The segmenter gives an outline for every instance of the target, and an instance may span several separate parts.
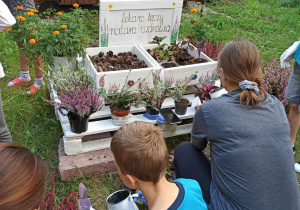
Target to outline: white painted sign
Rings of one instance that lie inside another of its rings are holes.
[[[100,0],[100,22],[99,43],[101,47],[126,45],[131,44],[147,44],[156,36],[164,36],[168,37],[163,42],[172,42],[176,40],[178,35],[182,10],[183,0]]]

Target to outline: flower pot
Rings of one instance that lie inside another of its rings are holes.
[[[60,57],[54,56],[54,64],[53,69],[54,71],[61,68],[73,69],[76,70],[76,58],[68,59],[70,58],[64,57]]]
[[[146,112],[150,115],[158,115],[159,113],[160,112],[150,107],[146,107]]]
[[[160,65],[161,66],[164,68],[169,68],[178,67],[179,66],[176,62],[172,61],[167,61],[169,62],[161,62]]]
[[[78,134],[81,133],[86,132],[88,128],[89,117],[86,117],[82,119],[75,118],[71,117],[68,113],[69,122],[70,122],[71,131]]]
[[[122,126],[126,124],[127,120],[129,119],[130,107],[125,110],[120,109],[116,108],[111,105],[109,106],[112,116],[112,120],[114,125],[118,126]]]
[[[187,107],[189,106],[189,102],[188,100],[184,98],[184,100],[183,98],[180,102],[176,102],[175,100],[175,113],[178,115],[185,115],[187,111]]]

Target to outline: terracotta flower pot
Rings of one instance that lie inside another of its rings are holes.
[[[129,107],[125,110],[119,109],[115,110],[117,109],[111,105],[109,107],[112,115],[116,116],[117,117],[123,117],[127,116],[130,112],[130,107]]]

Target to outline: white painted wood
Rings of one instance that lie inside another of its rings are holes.
[[[111,138],[108,138],[97,140],[86,142],[82,142],[78,140],[74,140],[66,141],[64,136],[64,145],[65,153],[68,155],[73,155],[81,153],[89,152],[103,149],[110,148]],[[164,135],[165,138],[175,136],[187,134],[191,133],[192,128],[192,124],[184,124],[186,125],[181,125],[177,126],[175,133]],[[81,142],[81,145],[78,144],[78,142]]]
[[[102,120],[91,122],[89,122],[88,129],[86,132],[79,134],[74,133],[71,131],[70,124],[68,123],[61,124],[65,136],[67,140],[76,138],[80,138],[84,136],[101,133],[119,130],[120,126],[115,126],[110,118],[106,120]],[[155,120],[150,120],[146,118],[141,114],[137,115],[134,115],[132,119],[127,122],[140,121],[149,122],[154,124],[157,123]],[[183,120],[183,119],[187,119],[192,118],[195,114],[195,109],[191,107],[188,107],[186,115],[178,115],[179,118]]]
[[[170,42],[171,38],[176,40],[178,34],[183,2],[182,0],[125,0],[100,0],[99,25],[99,43],[101,47],[113,46],[117,46],[136,43],[141,44],[147,44],[155,36],[167,36],[166,41]]]
[[[208,76],[212,75],[213,71],[217,68],[217,63],[218,62],[214,61],[202,52],[201,53],[200,57],[206,59],[210,62],[204,63],[188,65],[164,69],[164,77],[166,78],[172,76],[174,76],[175,80],[180,79],[184,79],[184,77],[188,77],[194,74],[198,71],[196,79],[191,81],[188,85],[194,85],[199,83],[199,81],[198,81],[200,77]],[[146,45],[138,45],[139,48],[146,54],[147,58],[153,62],[158,62],[145,50],[149,49],[152,49],[158,45],[152,44],[148,44]],[[198,57],[198,53],[197,50],[192,51],[188,50],[189,54],[195,57]]]
[[[116,54],[123,52],[131,52],[136,55],[140,60],[144,60],[148,67],[141,69],[133,69],[129,75],[128,80],[138,81],[138,79],[145,79],[152,85],[152,70],[157,71],[161,69],[161,68],[148,59],[144,53],[135,45],[128,45],[124,46],[106,47],[87,48],[86,53],[87,51],[87,55],[84,62],[82,58],[80,58],[77,60],[86,70],[92,81],[94,81],[95,87],[100,88],[99,81],[104,75],[104,87],[107,92],[109,87],[114,84],[118,85],[123,86],[126,80],[126,78],[130,70],[113,71],[107,72],[98,72],[89,57],[90,56],[96,55],[100,52],[108,53],[108,51],[112,51]],[[137,83],[129,89],[131,90],[137,90],[138,83]]]
[[[65,137],[63,137],[64,143],[64,150],[67,155],[73,155],[77,154],[82,153],[83,149],[82,145],[82,141],[81,138],[73,139],[74,140],[69,140],[67,141]]]
[[[54,64],[53,69],[54,71],[59,69],[62,68],[72,69],[76,69],[76,57],[71,59],[69,59],[65,57],[60,57],[54,56]]]
[[[99,119],[104,118],[111,117],[111,113],[108,105],[101,109],[103,110],[98,111],[90,116],[90,120],[95,119]],[[166,98],[162,105],[162,108],[170,108],[175,107],[174,100],[171,98]],[[131,107],[130,113],[146,112],[146,108],[144,107],[134,108],[136,107]],[[58,112],[58,114],[60,121],[62,124],[67,123],[69,123],[67,116],[65,116]],[[188,99],[190,102],[191,103],[194,98],[195,98],[193,93],[188,95],[183,96]]]

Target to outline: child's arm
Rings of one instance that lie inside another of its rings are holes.
[[[16,23],[16,21],[14,17],[10,12],[10,11],[6,5],[2,0],[0,0],[0,32],[1,32],[10,27]]]

